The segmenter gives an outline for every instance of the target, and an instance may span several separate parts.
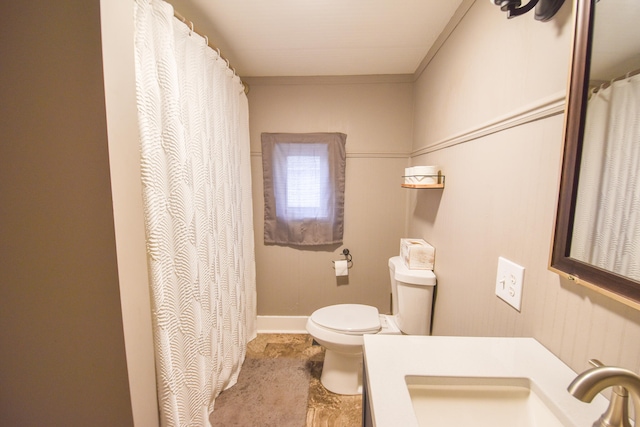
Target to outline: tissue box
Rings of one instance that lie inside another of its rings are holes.
[[[423,239],[410,239],[401,239],[400,252],[401,257],[409,269],[433,270],[435,259],[435,248]]]

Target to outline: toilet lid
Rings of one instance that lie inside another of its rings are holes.
[[[311,319],[317,324],[326,328],[347,333],[376,333],[381,327],[378,309],[371,306],[356,304],[340,304],[325,307],[317,310],[311,315]]]

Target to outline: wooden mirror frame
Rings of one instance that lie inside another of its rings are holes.
[[[575,209],[583,137],[585,125],[585,117],[588,88],[593,28],[593,14],[596,0],[576,0],[574,38],[565,116],[564,135],[564,148],[558,204],[550,264],[550,269],[564,277],[640,310],[640,283],[625,277],[570,257],[571,234]]]

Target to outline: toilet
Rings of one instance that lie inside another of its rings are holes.
[[[325,358],[320,381],[326,389],[334,393],[346,395],[353,395],[362,393],[363,334],[393,334],[430,335],[433,292],[437,280],[432,270],[409,270],[400,256],[389,258],[389,266],[392,297],[392,315],[380,314],[376,307],[359,304],[341,304],[324,307],[314,311],[307,321],[306,328],[315,341],[325,348]]]

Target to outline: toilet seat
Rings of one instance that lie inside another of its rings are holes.
[[[376,307],[359,304],[339,304],[321,308],[312,313],[310,319],[317,325],[323,328],[339,333],[353,335],[357,335],[377,333],[381,328],[380,318],[379,313]]]

